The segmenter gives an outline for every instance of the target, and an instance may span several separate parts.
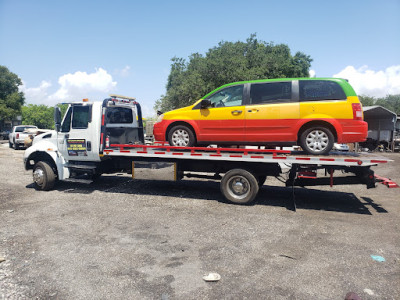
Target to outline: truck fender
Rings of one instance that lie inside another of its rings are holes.
[[[63,157],[54,149],[54,145],[50,142],[41,142],[39,147],[34,147],[35,145],[29,148],[25,151],[24,158],[24,166],[26,170],[33,169],[34,165],[39,161],[47,161],[52,167],[56,173],[59,180],[66,179],[64,178],[69,178],[69,169],[65,167],[65,161]]]

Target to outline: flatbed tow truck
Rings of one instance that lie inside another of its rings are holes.
[[[296,151],[244,148],[174,147],[167,144],[146,145],[144,140],[142,116],[140,104],[133,98],[116,95],[112,95],[102,102],[71,102],[62,122],[60,111],[56,106],[55,113],[56,130],[35,137],[32,146],[24,152],[24,165],[26,170],[32,169],[35,187],[40,190],[51,190],[57,180],[88,183],[105,173],[127,172],[133,179],[162,180],[179,180],[185,178],[206,178],[220,181],[221,192],[228,201],[238,204],[248,204],[255,200],[260,188],[268,176],[282,177],[283,169],[287,169],[285,184],[293,189],[293,197],[285,203],[288,209],[295,210],[296,206],[294,194],[294,186],[309,186],[363,184],[368,188],[374,188],[376,183],[380,182],[391,188],[399,186],[389,179],[375,175],[371,167],[391,161],[366,154],[349,153],[346,155],[332,152],[327,156],[313,156]]]

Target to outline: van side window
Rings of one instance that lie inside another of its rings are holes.
[[[71,121],[72,107],[70,107],[67,112],[64,118],[64,120],[61,126],[61,132],[69,132],[70,130]]]
[[[211,102],[211,106],[214,107],[225,107],[238,106],[242,105],[243,95],[243,85],[236,85],[238,86],[233,86],[225,88],[217,92],[208,98]]]
[[[89,116],[89,106],[74,106],[73,108],[72,127],[72,128],[77,129],[84,129],[88,128]]]
[[[271,103],[290,102],[292,97],[292,88],[291,90],[292,82],[290,81],[286,82],[282,82],[262,83],[253,83],[251,86],[250,97],[251,99],[250,104],[266,104]]]
[[[106,118],[106,123],[111,124],[129,124],[133,122],[133,116],[132,109],[128,108],[120,107],[109,107],[108,109],[107,107]]]
[[[347,98],[343,90],[339,84],[335,82],[331,81],[323,80],[299,80],[300,97],[300,101],[309,101],[332,100],[343,100]]]

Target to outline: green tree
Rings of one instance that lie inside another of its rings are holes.
[[[371,106],[375,105],[376,98],[370,96],[362,95],[358,97],[360,98],[359,99],[363,106]]]
[[[24,103],[25,99],[23,93],[18,91],[18,87],[23,84],[22,83],[21,79],[15,74],[9,71],[7,67],[3,66],[0,66],[0,120],[10,119],[10,120],[21,114],[21,108]]]
[[[400,113],[400,94],[395,94],[397,95],[387,95],[386,97],[378,98],[363,95],[358,97],[360,100],[363,105],[363,106],[367,106],[378,105],[383,107],[399,115]]]
[[[398,95],[387,95],[386,97],[377,99],[378,100],[374,103],[377,105],[383,106],[384,107],[396,113],[396,114],[400,114],[400,94],[396,94]]]
[[[22,124],[27,125],[34,125],[40,128],[45,129],[54,129],[54,108],[42,104],[40,105],[29,104],[22,107]]]
[[[166,93],[155,103],[155,109],[165,111],[189,105],[193,103],[209,92],[218,87],[225,84],[238,81],[275,78],[304,77],[309,77],[309,70],[312,59],[306,54],[298,52],[292,57],[289,47],[284,44],[276,45],[257,40],[255,33],[244,42],[228,42],[222,41],[215,47],[209,49],[205,56],[196,52],[190,56],[188,63],[185,59],[176,57],[172,58],[171,70],[167,80]]]
[[[31,104],[22,107],[22,124],[27,125],[34,125],[42,129],[54,129],[54,107],[49,107],[43,104],[39,105]],[[61,110],[61,116],[63,117],[68,107],[68,104],[58,104]]]

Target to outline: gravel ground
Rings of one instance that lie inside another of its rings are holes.
[[[399,243],[400,204],[399,189],[388,189],[382,185],[368,191],[364,186],[325,187],[308,189],[296,188],[297,213],[285,209],[285,201],[292,193],[277,180],[268,180],[262,188],[255,204],[250,206],[239,206],[225,203],[220,193],[218,183],[205,180],[186,180],[179,182],[133,181],[126,175],[103,176],[92,185],[59,183],[53,191],[45,192],[36,191],[32,184],[31,171],[24,171],[22,162],[23,150],[16,151],[8,148],[8,144],[0,144],[0,299],[330,299],[344,299],[347,292],[354,291],[363,299],[400,299],[400,250]],[[382,154],[395,162],[373,168],[378,174],[400,182],[400,154]],[[205,282],[201,277],[211,271],[222,275],[219,282]],[[374,260],[371,255],[383,257],[385,262]]]

